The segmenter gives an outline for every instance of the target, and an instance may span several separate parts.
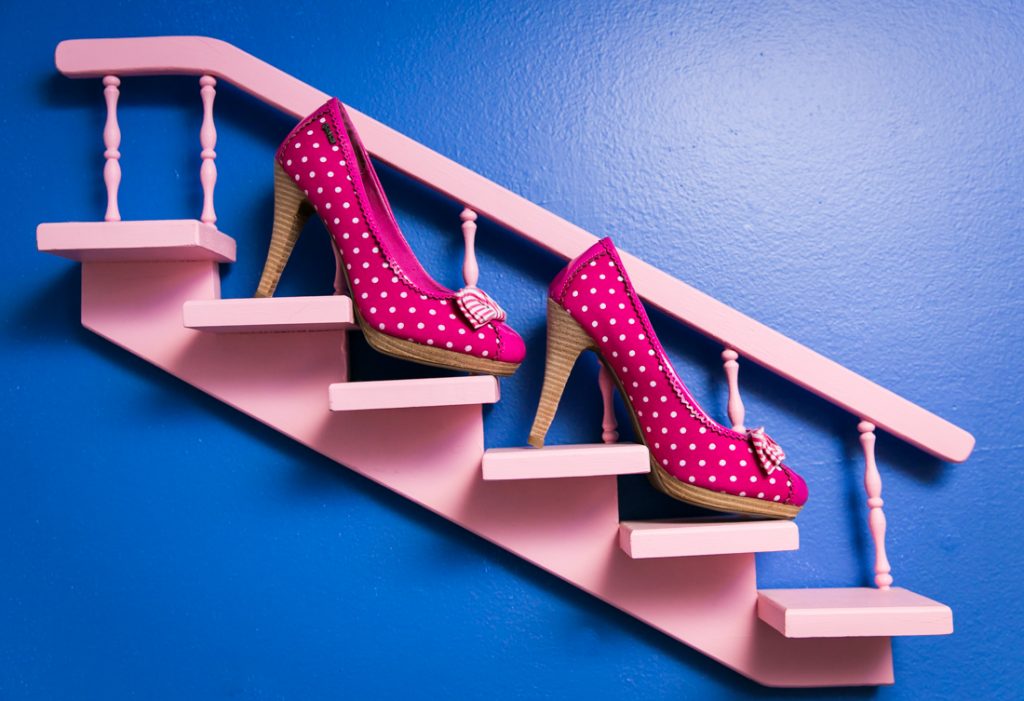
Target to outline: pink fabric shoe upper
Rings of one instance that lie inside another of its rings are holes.
[[[630,401],[653,458],[671,475],[684,483],[727,494],[799,506],[805,503],[809,494],[804,480],[782,463],[781,449],[760,430],[739,433],[717,423],[703,411],[676,374],[656,335],[611,240],[606,237],[575,259],[552,281],[548,295],[565,309],[594,340],[603,358],[618,378]]]
[[[468,355],[513,363],[522,362],[526,347],[520,336],[503,322],[504,312],[482,291],[471,287],[457,293],[436,283],[421,266],[399,229],[373,166],[342,104],[334,97],[295,128],[277,150],[276,160],[306,195],[337,244],[348,279],[353,301],[363,319],[373,328],[390,336]]]

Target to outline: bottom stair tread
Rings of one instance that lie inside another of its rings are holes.
[[[760,590],[758,594],[758,617],[787,637],[797,638],[908,636],[949,634],[953,632],[952,610],[947,606],[903,588],[880,589],[865,587],[857,588],[791,589]]]

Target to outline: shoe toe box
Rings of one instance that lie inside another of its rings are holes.
[[[803,506],[808,501],[808,488],[805,480],[798,474],[788,467],[784,467],[788,476],[789,481],[792,483],[789,499],[789,503],[796,506]]]
[[[493,324],[497,335],[499,348],[498,353],[498,360],[505,362],[518,364],[524,360],[526,352],[525,342],[519,334],[509,326],[502,322]]]

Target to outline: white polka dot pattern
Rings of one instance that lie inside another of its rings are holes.
[[[278,162],[306,196],[337,243],[351,295],[361,317],[372,328],[396,338],[477,357],[517,363],[522,360],[526,349],[521,338],[506,324],[496,321],[475,327],[458,308],[454,292],[438,284],[423,269],[400,232],[367,155],[341,103],[334,98],[295,128],[276,153]]]
[[[677,375],[654,333],[649,320],[610,239],[604,239],[574,260],[552,284],[549,293],[593,339],[603,357],[615,374],[635,414],[644,441],[650,450],[653,459],[675,478],[688,484],[723,493],[802,506],[807,497],[806,486],[801,478],[784,465],[772,475],[767,474],[756,458],[747,435],[733,431],[712,420],[699,406]]]

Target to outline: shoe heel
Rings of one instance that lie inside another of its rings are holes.
[[[543,447],[546,434],[554,417],[567,380],[578,357],[585,350],[594,348],[593,341],[578,323],[560,305],[548,298],[547,315],[547,351],[544,380],[536,415],[528,439],[529,444],[538,448]]]
[[[279,163],[275,162],[274,177],[274,212],[273,227],[268,254],[257,290],[254,297],[271,297],[274,293],[282,273],[305,224],[314,210],[306,200],[304,192],[288,176]]]

